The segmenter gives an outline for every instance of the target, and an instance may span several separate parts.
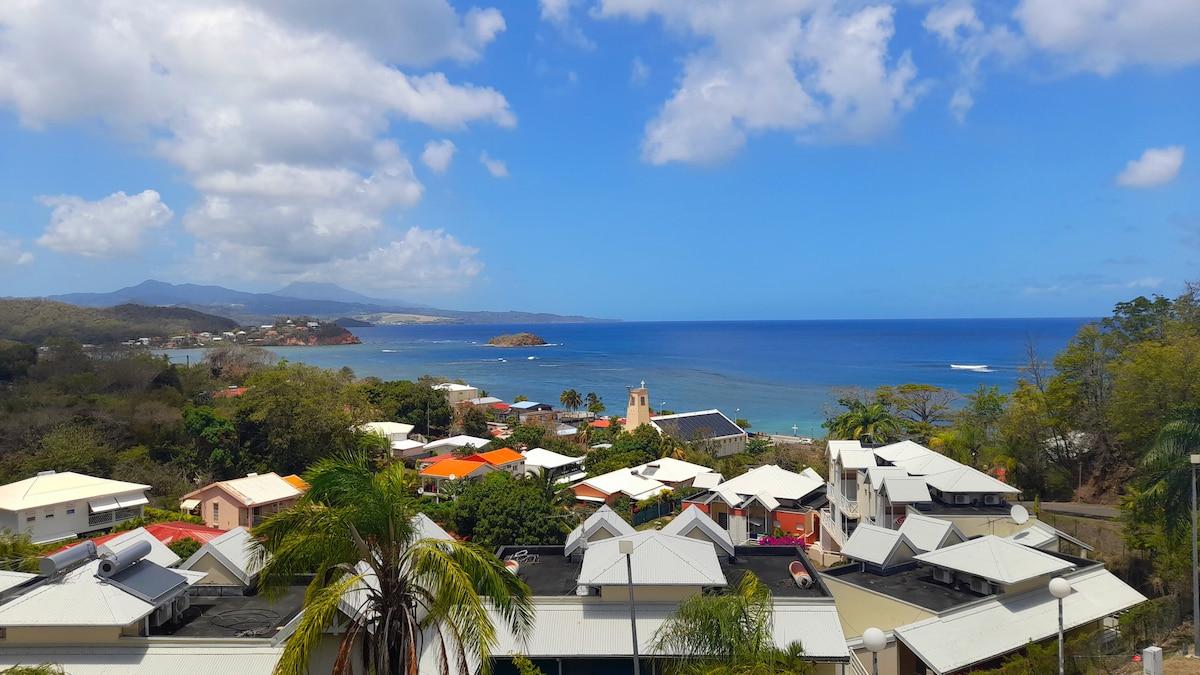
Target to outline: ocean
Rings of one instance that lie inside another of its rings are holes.
[[[915,383],[931,384],[967,393],[981,384],[1012,389],[1027,358],[1026,347],[1032,340],[1041,359],[1049,361],[1089,319],[1032,318],[1026,319],[865,320],[695,322],[633,322],[590,324],[381,326],[351,329],[362,341],[362,345],[270,348],[282,358],[325,368],[350,367],[359,377],[376,376],[385,379],[413,379],[426,374],[464,381],[508,402],[519,395],[557,405],[561,392],[568,389],[601,395],[609,414],[624,415],[626,391],[644,381],[650,392],[652,407],[680,412],[717,408],[731,418],[746,418],[754,430],[817,437],[827,409],[835,405],[831,387]],[[492,336],[523,331],[535,333],[551,344],[543,347],[498,348],[485,345]],[[204,350],[165,351],[175,362],[201,358]],[[987,366],[982,370],[952,369],[951,365]]]

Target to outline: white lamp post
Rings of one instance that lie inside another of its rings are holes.
[[[1059,675],[1064,675],[1065,666],[1064,651],[1064,633],[1063,600],[1071,594],[1072,588],[1069,582],[1065,579],[1061,577],[1055,577],[1049,583],[1049,592],[1057,599],[1058,607],[1058,649]]]
[[[886,646],[887,642],[886,636],[882,630],[874,627],[870,627],[864,631],[862,638],[864,645],[872,654],[872,675],[878,675],[878,652],[882,651]]]
[[[625,555],[627,563],[627,569],[632,637],[633,653],[634,675],[640,675],[640,661],[638,651],[638,642],[636,626],[636,618],[634,592],[632,581],[632,568],[631,557],[634,550],[634,542],[629,539],[618,541],[618,549],[621,555]]]
[[[1200,454],[1190,454],[1190,460],[1192,471],[1192,546],[1193,598],[1193,646],[1192,653],[1193,657],[1200,656],[1200,606],[1200,567],[1198,562],[1197,545],[1197,465],[1200,465]]]

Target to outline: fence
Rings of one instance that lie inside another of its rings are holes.
[[[632,525],[635,527],[652,520],[671,514],[675,507],[674,502],[668,501],[663,502],[635,510],[632,514]]]

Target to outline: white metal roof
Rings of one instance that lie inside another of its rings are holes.
[[[464,391],[473,390],[476,388],[469,385],[447,382],[436,385],[433,385],[432,389],[444,391]]]
[[[842,555],[853,560],[864,562],[882,567],[887,567],[911,558],[916,552],[916,548],[908,538],[898,530],[891,530],[863,522],[853,532],[841,550]]]
[[[101,497],[122,495],[132,493],[140,494],[152,487],[148,485],[99,478],[73,472],[46,472],[30,478],[0,486],[0,509],[11,511],[36,508],[68,502],[86,500]]]
[[[966,540],[966,536],[952,522],[915,513],[908,513],[898,531],[908,538],[918,552],[925,552],[940,549],[949,542],[958,543]]]
[[[475,450],[480,450],[490,442],[490,440],[481,438],[464,435],[459,435],[448,438],[433,441],[426,444],[426,449],[430,451],[441,448],[459,448],[471,445]]]
[[[994,535],[986,535],[962,543],[917,555],[916,559],[928,564],[977,576],[1005,585],[1013,584],[1073,568],[1073,564],[1049,554]]]
[[[254,576],[260,571],[261,565],[256,552],[260,545],[244,527],[236,527],[206,543],[179,567],[189,571],[206,555],[210,555],[219,562],[245,585],[249,585]]]
[[[991,493],[1014,494],[1021,492],[1017,488],[970,467],[962,466],[957,468],[934,474],[925,475],[924,479],[932,487],[946,493]]]
[[[932,501],[925,479],[920,477],[896,476],[887,476],[883,480],[879,491],[885,492],[892,503],[927,503]]]
[[[572,457],[538,447],[528,450],[523,453],[525,460],[526,468],[534,468],[557,469],[573,464],[580,464],[585,458],[584,456]]]
[[[410,523],[413,527],[415,531],[415,537],[417,540],[424,539],[432,539],[448,541],[454,541],[453,537],[447,533],[444,529],[431,519],[425,513],[418,513],[410,519]]]
[[[950,610],[929,619],[896,628],[893,633],[939,675],[958,671],[1019,649],[1030,643],[1045,640],[1057,634],[1058,601],[1043,587],[1016,595],[1000,594],[975,603]],[[1146,598],[1098,565],[1066,577],[1073,587],[1072,593],[1063,600],[1064,627],[1068,630],[1090,623],[1143,602]]]
[[[726,586],[727,582],[721,569],[713,546],[705,541],[649,530],[616,538],[606,539],[590,543],[584,556],[578,579],[579,585],[600,586],[625,585],[629,583],[626,559],[618,550],[619,541],[633,541],[632,566],[633,585],[642,586]]]
[[[75,647],[56,647],[48,645],[32,645],[0,648],[0,670],[17,665],[56,663],[72,675],[160,675],[164,673],[186,673],[190,675],[270,675],[282,652],[281,647],[243,645],[232,641],[223,641],[219,643],[173,643],[157,639],[155,644],[92,645]]]
[[[870,450],[855,450],[847,449],[841,451],[840,456],[841,465],[845,469],[865,469],[877,464],[875,454]]]
[[[729,533],[723,529],[705,513],[693,504],[684,509],[682,513],[667,524],[660,531],[661,533],[688,537],[710,541],[719,550],[730,556],[734,555],[735,549]]]
[[[839,458],[841,452],[848,450],[862,450],[861,442],[857,440],[829,440],[827,443],[827,449],[833,459]]]
[[[69,627],[76,626],[125,626],[150,614],[156,607],[96,577],[100,561],[93,560],[68,572],[60,578],[49,580],[0,606],[0,627],[33,626]],[[205,574],[178,570],[171,570],[186,579],[189,585],[195,585]]]
[[[424,447],[425,444],[415,440],[409,439],[406,439],[392,442],[391,446],[392,450],[403,451],[415,449]]]
[[[504,627],[505,623],[493,611],[493,621],[497,628],[498,643],[492,653],[499,655],[519,653],[531,658],[577,658],[628,657],[632,655],[632,642],[629,610],[627,604],[598,602],[595,598],[538,598],[535,625],[526,641],[518,640]],[[829,601],[819,604],[776,599],[774,617],[776,645],[783,647],[793,641],[801,641],[807,659],[827,661],[844,661],[850,656],[835,608]],[[677,608],[676,603],[638,602],[636,622],[640,654],[660,654],[653,647],[655,633]]]
[[[876,456],[905,469],[910,475],[922,476],[931,487],[946,493],[962,493],[966,492],[1014,494],[1020,491],[1016,488],[975,469],[964,465],[912,441],[904,441],[879,448],[873,451]]]
[[[388,421],[382,421],[378,422],[368,422],[359,426],[359,430],[368,433],[372,433],[385,436],[391,436],[397,434],[406,435],[410,433],[415,429],[414,425]]]
[[[36,577],[38,574],[0,570],[0,594],[19,586]]]
[[[765,465],[754,469],[742,475],[723,482],[713,489],[728,505],[735,505],[742,502],[748,496],[765,493],[777,499],[799,500],[825,485],[822,480],[785,470],[775,465]]]
[[[878,489],[885,477],[892,476],[908,476],[908,472],[903,467],[891,466],[871,466],[866,468],[867,479],[869,483]]]
[[[1092,546],[1057,529],[1046,523],[1034,520],[1028,527],[1005,538],[1033,548],[1044,548],[1060,539],[1064,539],[1081,548],[1088,551],[1096,550]]]
[[[824,481],[824,479],[814,468],[810,467],[805,467],[800,473],[800,475],[819,481]]]
[[[676,483],[693,479],[703,474],[712,473],[712,468],[668,457],[664,457],[634,468],[643,476],[660,481]]]
[[[214,484],[220,487],[228,494],[247,506],[266,504],[294,497],[300,496],[302,492],[272,471],[271,473],[252,475],[242,478],[218,482]],[[193,497],[208,489],[211,485],[191,492],[183,496],[182,500]]]
[[[140,527],[123,533],[105,542],[97,547],[97,553],[102,554],[115,554],[129,547],[138,542],[147,542],[151,547],[151,551],[144,558],[164,567],[169,567],[176,564],[180,561],[180,557],[158,539],[152,535],[144,528]]]
[[[721,483],[724,479],[722,474],[715,472],[698,474],[693,480],[692,487],[699,489],[712,489]]]
[[[584,480],[581,484],[586,485],[606,495],[610,495],[621,492],[635,499],[644,499],[656,493],[671,489],[658,481],[641,475],[636,469],[623,468]]]
[[[596,533],[603,529],[611,537],[633,534],[636,530],[607,505],[602,505],[580,525],[570,532],[566,538],[563,555],[569,556],[577,550],[586,549],[588,543]]]

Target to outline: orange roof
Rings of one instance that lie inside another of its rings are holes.
[[[461,459],[445,459],[426,468],[419,472],[421,476],[448,478],[452,476],[459,478],[465,478],[482,467],[487,466],[486,462]]]
[[[523,455],[509,448],[503,448],[493,451],[472,455],[465,459],[485,462],[494,466],[499,466],[517,461],[522,461],[525,459]]]
[[[597,420],[590,423],[590,426],[600,428],[606,428],[611,426],[611,421],[606,419]]]
[[[283,480],[302,492],[306,492],[311,486],[303,479],[297,475],[293,474],[288,476],[283,477]]]

